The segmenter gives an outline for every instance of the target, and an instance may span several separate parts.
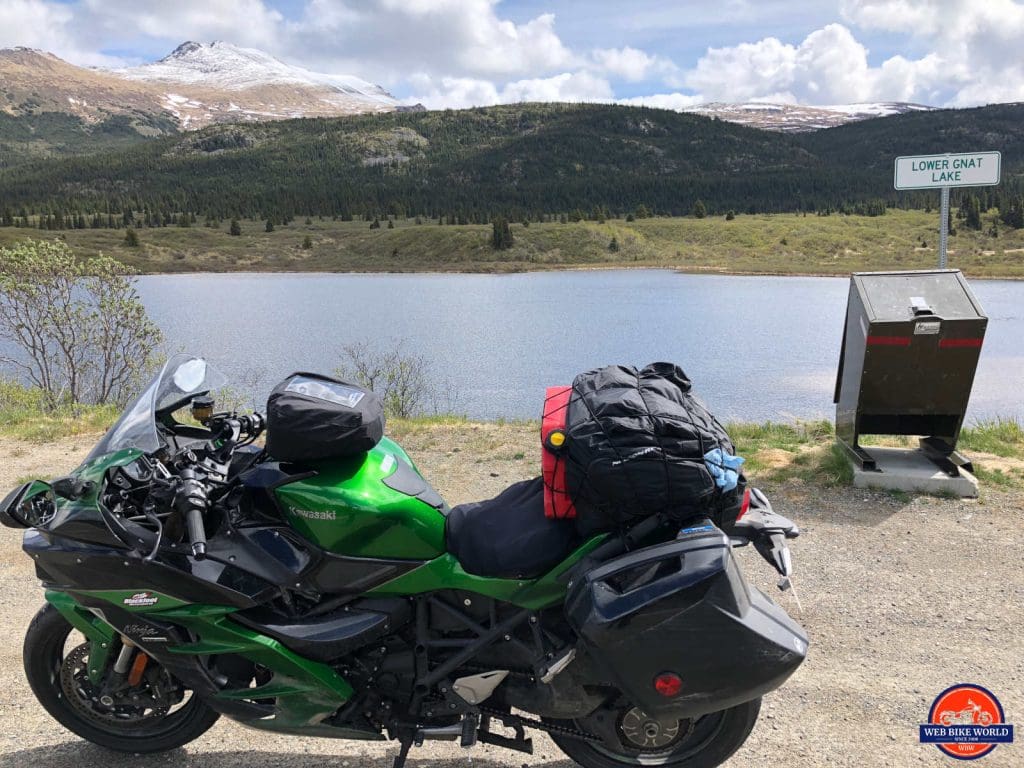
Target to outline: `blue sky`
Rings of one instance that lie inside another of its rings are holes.
[[[530,100],[580,100],[640,102],[679,109],[699,102],[765,100],[812,104],[891,100],[962,106],[1024,99],[1024,3],[1015,0],[721,0],[698,2],[571,0],[182,0],[171,3],[142,0],[0,0],[0,46],[37,46],[82,65],[125,66],[161,58],[184,40],[221,40],[266,51],[287,62],[323,72],[356,75],[383,85],[400,98],[438,107]]]

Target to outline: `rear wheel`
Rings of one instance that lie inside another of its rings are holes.
[[[755,700],[695,719],[661,718],[650,717],[640,709],[626,705],[616,709],[602,709],[583,720],[561,723],[600,737],[601,741],[584,741],[555,734],[551,737],[565,754],[584,768],[625,768],[629,766],[666,766],[670,768],[713,768],[724,762],[746,741],[758,717],[761,699]]]
[[[75,734],[95,744],[118,751],[137,753],[152,753],[175,749],[195,739],[211,727],[219,716],[150,659],[144,674],[135,686],[120,685],[114,688],[92,683],[88,675],[89,644],[51,605],[46,605],[35,616],[26,634],[23,656],[26,675],[35,696],[50,715]]]

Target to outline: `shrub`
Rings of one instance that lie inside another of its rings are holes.
[[[17,370],[43,392],[47,406],[54,409],[63,402],[100,404],[120,401],[132,394],[163,335],[149,319],[136,291],[132,269],[103,255],[85,260],[76,259],[69,247],[61,241],[27,241],[8,248],[0,248],[0,338],[10,343],[13,352],[0,355],[0,361]]]

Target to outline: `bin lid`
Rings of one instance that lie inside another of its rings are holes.
[[[854,273],[853,280],[862,298],[870,321],[875,322],[904,321],[931,314],[947,320],[985,318],[984,313],[959,270]]]

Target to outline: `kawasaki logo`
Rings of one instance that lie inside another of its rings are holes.
[[[123,604],[129,607],[146,607],[151,606],[157,603],[159,599],[158,597],[149,592],[140,592],[124,599]]]
[[[291,507],[290,512],[294,515],[313,520],[328,520],[332,521],[336,519],[336,514],[332,511],[326,511],[310,510]]]

